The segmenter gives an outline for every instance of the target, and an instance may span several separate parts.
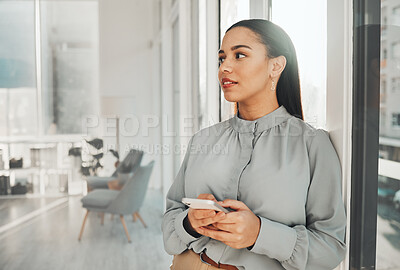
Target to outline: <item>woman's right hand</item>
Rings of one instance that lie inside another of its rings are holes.
[[[198,229],[201,227],[205,227],[209,229],[219,230],[212,225],[212,224],[220,221],[225,218],[225,213],[221,212],[218,212],[214,210],[202,209],[194,209],[190,208],[188,212],[188,218],[190,225],[195,232],[199,233]],[[201,199],[210,200],[217,202],[216,198],[211,194],[200,194],[197,198],[197,199]]]

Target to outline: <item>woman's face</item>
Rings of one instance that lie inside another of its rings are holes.
[[[275,92],[267,90],[271,88],[269,62],[265,45],[261,43],[255,33],[249,29],[244,27],[236,27],[227,32],[224,37],[222,43],[219,53],[219,57],[220,65],[218,75],[221,86],[226,100],[232,102],[252,103],[265,98],[267,96]]]

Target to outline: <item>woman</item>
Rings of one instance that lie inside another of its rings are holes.
[[[346,219],[341,194],[341,170],[339,160],[326,131],[314,128],[303,121],[297,60],[292,42],[283,30],[269,21],[256,19],[241,21],[233,25],[226,31],[219,53],[219,79],[226,100],[237,103],[238,111],[235,117],[198,132],[192,138],[181,168],[167,196],[167,207],[162,226],[165,248],[168,253],[175,255],[171,269],[175,270],[218,269],[262,270],[287,269],[333,269],[341,262],[345,254],[344,240]],[[182,197],[209,199],[219,202],[221,206],[236,210],[227,214],[210,210],[199,210],[187,209],[181,202]]]

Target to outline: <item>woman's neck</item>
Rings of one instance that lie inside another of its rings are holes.
[[[249,104],[242,102],[238,102],[239,107],[238,109],[240,113],[239,114],[241,119],[252,121],[262,117],[270,113],[280,107],[279,106],[277,99],[272,99],[274,100],[269,100],[266,102],[257,102],[253,104]]]

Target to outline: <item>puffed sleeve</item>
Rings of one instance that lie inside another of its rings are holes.
[[[183,222],[188,212],[187,208],[181,201],[185,194],[184,188],[185,184],[185,174],[190,156],[193,136],[188,145],[187,151],[186,153],[180,169],[175,179],[168,192],[166,200],[166,211],[163,216],[162,227],[163,237],[165,250],[171,255],[179,254],[190,248],[190,244],[200,239],[189,234],[185,229],[183,225]]]
[[[344,259],[346,248],[344,241],[345,235],[346,218],[344,206],[341,193],[341,169],[339,159],[326,131],[322,130],[317,130],[312,140],[309,150],[310,172],[311,178],[307,198],[306,207],[306,225],[297,225],[292,227],[261,217],[261,226],[258,238],[254,246],[251,250],[253,252],[266,255],[279,261],[285,269],[297,269],[318,270],[333,269]]]

